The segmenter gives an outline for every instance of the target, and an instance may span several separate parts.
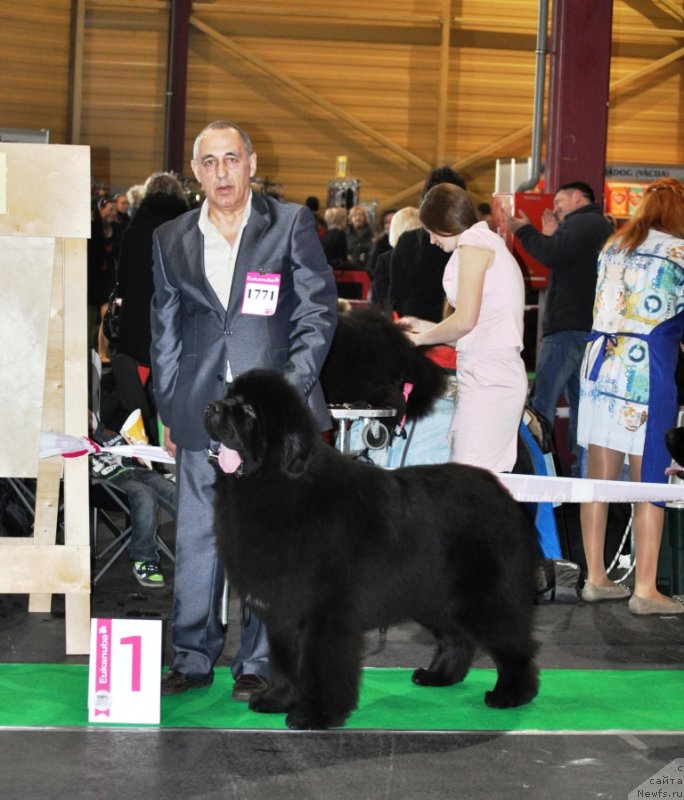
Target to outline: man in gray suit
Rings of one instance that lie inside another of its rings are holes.
[[[206,458],[209,439],[202,422],[206,403],[224,396],[226,384],[245,371],[256,367],[278,370],[300,391],[324,430],[330,423],[318,378],[332,339],[336,321],[336,292],[333,274],[325,258],[310,210],[302,206],[283,203],[251,192],[250,179],[255,174],[257,160],[247,133],[231,122],[212,122],[196,137],[191,166],[207,197],[201,207],[157,228],[153,242],[155,293],[152,308],[152,366],[158,411],[165,428],[165,447],[176,456],[178,491],[176,561],[172,629],[173,658],[170,671],[162,676],[162,694],[174,694],[213,683],[213,665],[223,649],[224,638],[219,619],[219,605],[224,573],[216,554],[213,529],[213,469]],[[268,685],[268,650],[263,626],[249,609],[244,609],[241,645],[231,664],[234,677],[233,699],[245,700]]]

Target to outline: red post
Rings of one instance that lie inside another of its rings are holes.
[[[602,202],[605,172],[613,0],[554,0],[553,19],[545,176],[546,191],[554,193],[559,185],[572,181],[583,180],[593,187],[598,204]]]

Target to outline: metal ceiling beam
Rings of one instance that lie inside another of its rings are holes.
[[[612,83],[610,89],[611,100],[618,96],[643,78],[656,72],[684,56],[684,47],[681,47],[638,70]]]
[[[653,4],[665,11],[680,22],[684,21],[684,9],[671,0],[652,0]]]
[[[454,170],[462,172],[503,151],[507,148],[531,136],[533,125],[529,124],[505,136],[490,143],[451,165]],[[629,90],[634,84],[642,82],[643,78],[656,73],[663,68],[684,56],[684,48],[679,48],[654,62],[615,81],[610,84],[610,103],[614,101],[622,94]],[[397,207],[406,200],[414,197],[422,189],[423,179],[380,203],[377,209],[381,212],[389,208]]]
[[[425,170],[431,169],[430,164],[394,142],[368,125],[349,114],[320,95],[308,88],[279,69],[274,67],[200,20],[193,14],[190,18],[190,24],[215,41],[222,47],[240,58],[243,63],[248,63],[253,67],[273,78],[325,110],[339,120],[343,120],[353,128],[361,132],[409,162]]]

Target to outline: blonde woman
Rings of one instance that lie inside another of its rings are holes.
[[[403,233],[420,227],[419,209],[410,205],[401,209],[394,213],[390,225],[388,237],[390,248],[379,255],[376,259],[372,285],[372,302],[377,305],[384,306],[389,305],[390,264],[392,252],[399,238]]]
[[[347,210],[338,206],[326,209],[324,216],[327,228],[322,240],[323,248],[329,265],[334,268],[345,268],[347,265],[347,238],[346,234],[347,220]]]

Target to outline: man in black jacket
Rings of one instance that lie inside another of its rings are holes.
[[[586,344],[586,337],[592,326],[597,273],[597,256],[613,229],[595,200],[593,191],[588,184],[579,181],[562,185],[554,197],[554,212],[547,210],[542,217],[542,232],[536,230],[523,212],[517,217],[506,214],[506,226],[513,231],[526,251],[550,270],[550,274],[542,323],[542,339],[538,355],[535,385],[530,402],[533,408],[553,424],[559,398],[563,393],[569,405],[569,443],[571,451],[575,456],[574,473],[579,466],[576,438],[579,397],[579,371]]]

